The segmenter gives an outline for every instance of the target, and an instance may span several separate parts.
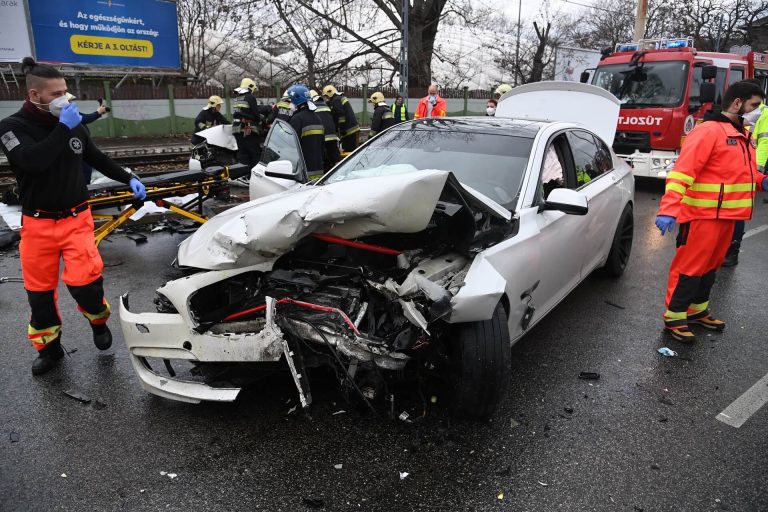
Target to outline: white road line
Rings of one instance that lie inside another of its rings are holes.
[[[762,225],[755,228],[746,231],[743,238],[745,239],[760,233],[764,231],[768,230],[768,225]]]
[[[729,406],[716,416],[716,419],[724,423],[737,428],[741,426],[768,401],[768,373],[743,394],[733,402]]]

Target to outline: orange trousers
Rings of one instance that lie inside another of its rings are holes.
[[[23,279],[31,310],[31,316],[28,328],[28,339],[37,350],[44,348],[47,344],[60,338],[61,320],[57,306],[57,291],[61,259],[64,263],[63,280],[78,305],[78,309],[92,325],[103,325],[110,315],[110,308],[104,297],[102,273],[103,263],[95,243],[93,218],[89,209],[76,215],[56,220],[24,215],[22,219],[21,240],[19,247]]]
[[[687,325],[687,318],[705,317],[709,314],[709,301],[711,289],[714,284],[717,269],[721,266],[731,242],[735,220],[701,219],[680,225],[677,241],[677,250],[670,267],[666,296],[666,308],[664,319],[666,327],[675,327]]]

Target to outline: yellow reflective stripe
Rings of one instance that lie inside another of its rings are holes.
[[[666,186],[665,191],[669,191],[672,190],[677,192],[681,194],[681,195],[685,195],[686,191],[686,187],[678,183],[667,183]]]
[[[718,207],[718,199],[702,199],[687,197],[683,197],[681,202],[688,205],[699,207]],[[722,208],[736,208],[751,207],[753,203],[752,199],[742,199],[738,200],[724,200],[719,206]]]
[[[54,340],[59,336],[61,329],[61,325],[56,325],[44,328],[37,329],[30,325],[28,325],[28,339],[35,344],[47,344]]]
[[[738,183],[736,184],[726,184],[722,185],[724,192],[750,192],[755,190],[755,183]],[[721,184],[695,183],[689,189],[693,191],[708,192],[720,192],[721,188]]]
[[[331,110],[329,107],[325,106],[326,107],[317,107],[315,111],[316,112],[331,112]]]
[[[321,129],[317,130],[318,129],[314,129],[312,130],[303,130],[301,135],[301,139],[307,136],[318,135],[323,135],[325,130]]]
[[[355,126],[355,127],[349,129],[345,131],[344,132],[344,136],[347,136],[356,133],[360,130],[359,126]]]
[[[664,318],[671,320],[682,320],[687,318],[687,313],[686,311],[682,312],[675,312],[668,310],[664,313]]]
[[[348,103],[348,99],[345,97],[344,96],[341,100],[341,104],[344,105]]]
[[[672,171],[667,174],[667,179],[676,179],[684,182],[688,184],[688,185],[692,185],[694,181],[694,178],[686,174],[676,171]]]
[[[346,122],[346,118],[345,116],[341,116],[338,118],[338,122],[340,123],[344,123]]]
[[[334,134],[326,134],[325,137],[325,141],[328,142],[334,142],[339,140],[339,139],[338,135]]]
[[[706,301],[706,302],[698,304],[691,304],[689,307],[689,312],[693,312],[696,313],[704,311],[708,309],[709,301]]]
[[[101,313],[92,314],[86,311],[82,308],[78,306],[78,309],[91,323],[100,321],[101,320],[105,320],[109,317],[111,313],[111,309],[109,303],[104,299],[105,308]]]
[[[382,114],[382,119],[394,119],[394,115],[390,112],[386,112]]]
[[[756,134],[756,138],[758,139],[766,137],[768,137],[768,132],[762,132],[758,134]]]

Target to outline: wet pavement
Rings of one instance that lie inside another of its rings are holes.
[[[64,344],[71,353],[57,371],[33,379],[29,369],[34,353],[24,338],[28,312],[22,286],[0,282],[0,510],[241,510],[298,511],[308,510],[543,511],[768,511],[768,444],[765,437],[768,407],[762,408],[737,430],[714,417],[768,372],[768,346],[765,341],[765,259],[768,230],[746,239],[738,268],[721,270],[713,296],[713,310],[730,323],[725,334],[701,337],[691,348],[663,338],[660,328],[666,273],[674,248],[673,236],[661,237],[652,222],[663,186],[657,182],[639,182],[635,210],[635,243],[628,271],[618,282],[593,274],[512,349],[513,370],[508,394],[490,422],[453,421],[438,405],[427,405],[427,415],[412,424],[389,418],[384,409],[377,417],[346,405],[331,377],[320,375],[313,380],[314,403],[308,415],[288,411],[297,404],[296,393],[287,371],[268,378],[233,404],[181,404],[144,393],[135,377],[116,321],[112,322],[115,344],[100,354],[90,342],[90,331],[63,287],[59,304],[64,323]],[[108,300],[116,307],[120,293],[131,292],[131,310],[153,311],[154,288],[179,274],[170,267],[178,243],[187,235],[158,232],[140,246],[118,233],[102,244]],[[407,388],[397,395],[396,414],[405,409],[416,419],[422,415],[419,397]],[[0,252],[0,276],[20,276],[17,252]],[[748,229],[768,223],[768,205],[760,203]],[[664,345],[680,352],[677,358],[663,358],[655,350]],[[578,379],[581,371],[599,372],[600,380]],[[86,405],[64,394],[67,390],[91,400]]]

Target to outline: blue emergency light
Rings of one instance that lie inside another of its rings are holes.
[[[635,51],[639,49],[639,44],[635,43],[631,43],[629,44],[623,44],[618,46],[617,52],[624,52]]]
[[[665,47],[669,49],[674,48],[681,48],[688,47],[688,41],[684,39],[680,39],[682,40],[672,40],[667,42]]]

